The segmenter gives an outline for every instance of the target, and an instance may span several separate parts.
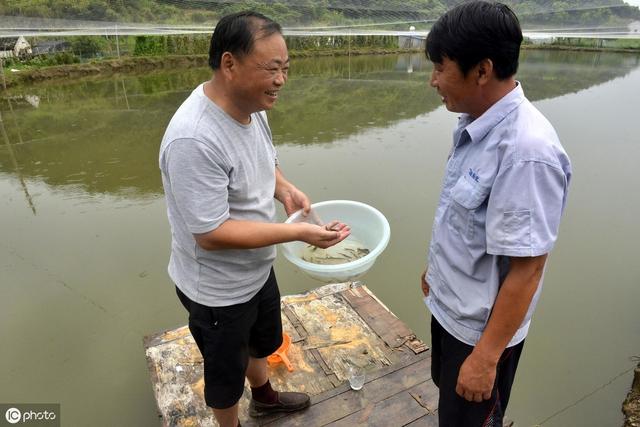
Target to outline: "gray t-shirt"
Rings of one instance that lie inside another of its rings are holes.
[[[171,255],[168,270],[170,276],[179,289],[193,301],[209,306],[226,306],[246,302],[254,296],[266,281],[276,254],[275,246],[253,249],[216,250],[208,251],[201,248],[192,235],[210,232],[229,219],[271,222],[275,221],[275,170],[277,158],[265,112],[251,114],[251,124],[244,125],[233,119],[207,97],[201,83],[177,110],[169,124],[161,144],[159,160],[172,235]]]

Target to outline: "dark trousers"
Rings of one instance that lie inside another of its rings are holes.
[[[266,282],[257,294],[247,302],[223,307],[209,307],[191,300],[176,286],[177,296],[189,313],[189,329],[203,357],[204,373],[204,395],[207,406],[218,409],[224,409],[235,405],[243,394],[245,381],[245,375],[250,357],[263,358],[273,353],[282,344],[282,329],[280,305],[280,295],[275,274],[272,269]]]
[[[431,323],[432,345],[432,359],[431,372],[433,381],[439,388],[439,403],[438,410],[440,427],[502,427],[504,414],[506,410],[519,359],[524,345],[524,341],[512,347],[505,349],[498,363],[495,382],[490,399],[482,402],[469,402],[455,392],[460,366],[475,348],[458,340],[446,331],[432,315]]]

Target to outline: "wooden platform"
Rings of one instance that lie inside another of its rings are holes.
[[[324,286],[305,294],[282,297],[282,316],[284,329],[293,339],[288,355],[295,369],[289,373],[282,363],[269,368],[271,381],[275,389],[304,391],[312,395],[312,406],[303,412],[257,419],[248,418],[247,411],[250,393],[247,383],[244,395],[240,402],[240,419],[243,426],[269,425],[278,426],[368,425],[373,426],[437,426],[437,408],[438,392],[430,377],[430,353],[427,347],[360,282]],[[201,356],[186,326],[145,337],[144,345],[155,395],[164,426],[217,426],[210,409],[206,407],[203,397],[203,369]],[[347,379],[347,371],[350,363],[365,367],[367,375],[364,387],[357,392],[350,389]]]

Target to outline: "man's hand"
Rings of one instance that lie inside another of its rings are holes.
[[[473,351],[463,363],[460,369],[456,389],[457,394],[469,401],[479,402],[490,398],[496,375],[497,364],[506,347],[523,321],[540,281],[544,268],[547,254],[535,257],[510,257],[510,269],[500,289],[487,325]]]
[[[338,221],[333,221],[324,225],[312,224],[304,222],[293,224],[298,232],[295,240],[300,240],[323,249],[333,246],[343,240],[350,235],[350,227]],[[285,211],[288,216],[301,209],[303,210],[303,218],[307,216],[311,209],[311,203],[307,196],[284,177],[279,167],[276,167],[276,179],[275,198],[283,204]]]
[[[478,355],[472,352],[463,363],[459,372],[456,388],[456,393],[468,401],[479,402],[490,399],[495,381],[497,364]]]
[[[304,227],[301,240],[309,244],[325,249],[338,243],[350,235],[350,227],[345,224],[338,221],[333,221],[322,226],[306,223],[298,223],[299,227]]]
[[[426,298],[429,294],[429,291],[430,287],[427,281],[426,280],[426,276],[427,270],[426,270],[422,273],[421,278],[421,288],[424,295]]]
[[[294,186],[292,184],[283,191],[276,195],[276,198],[283,204],[287,217],[299,210],[303,208],[303,215],[306,216],[310,210],[310,200],[305,194]]]
[[[306,217],[310,210],[310,206],[311,204],[309,198],[301,191],[286,179],[279,168],[278,166],[275,170],[276,179],[275,198],[283,204],[287,217],[299,210],[303,208],[303,216]]]

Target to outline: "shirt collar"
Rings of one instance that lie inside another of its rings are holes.
[[[465,113],[461,115],[459,123],[459,128],[466,130],[469,136],[472,141],[480,141],[499,123],[525,100],[521,83],[516,80],[517,86],[494,104],[478,118],[474,120],[471,116]]]

